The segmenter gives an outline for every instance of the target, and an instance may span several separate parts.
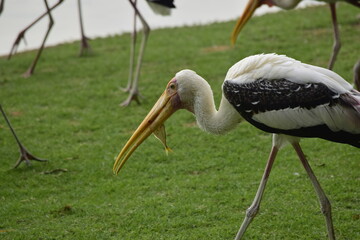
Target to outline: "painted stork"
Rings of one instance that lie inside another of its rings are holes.
[[[256,9],[262,5],[266,4],[271,7],[272,6],[277,6],[283,9],[288,10],[295,8],[301,0],[249,0],[249,1],[242,15],[237,22],[232,34],[231,40],[234,45],[241,30],[249,19],[250,19]],[[339,31],[336,14],[336,1],[344,1],[353,5],[360,8],[360,4],[359,0],[319,0],[317,1],[327,2],[330,8],[333,27],[334,37],[334,41],[332,53],[328,64],[328,68],[332,69],[336,60],[337,55],[341,47]]]
[[[48,16],[49,18],[49,25],[40,47],[33,61],[30,66],[27,70],[23,75],[25,77],[30,77],[34,72],[38,61],[41,55],[47,39],[50,32],[54,24],[54,20],[52,16],[51,12],[61,4],[65,0],[58,0],[57,3],[50,7],[47,0],[44,0],[46,11],[31,23],[24,29],[19,33],[13,44],[7,59],[10,60],[11,58],[16,52],[21,40],[25,40],[25,33],[33,26],[40,21],[43,17]],[[90,46],[87,40],[88,40],[84,33],[84,29],[83,25],[81,9],[81,0],[78,0],[78,7],[80,26],[81,35],[80,56],[85,54],[84,53],[90,50]],[[1,2],[3,4],[5,0]]]
[[[140,101],[139,100],[138,83],[140,76],[142,61],[147,42],[148,37],[150,33],[150,27],[137,7],[137,0],[129,0],[130,3],[134,10],[133,30],[130,51],[129,75],[128,80],[127,87],[123,89],[125,92],[129,92],[129,97],[119,105],[123,106],[128,106],[134,99],[139,105]],[[170,14],[170,10],[175,7],[174,0],[147,0],[148,4],[155,13],[165,16]],[[135,68],[135,48],[137,36],[136,29],[136,17],[138,16],[141,22],[143,35],[139,51],[137,58],[137,63]]]
[[[0,103],[0,110],[3,116],[13,135],[19,147],[20,155],[20,156],[15,165],[14,168],[17,168],[24,160],[27,165],[31,165],[30,159],[31,160],[33,160],[43,162],[47,161],[48,160],[38,158],[29,152],[20,141],[15,132],[5,112]]]
[[[180,109],[186,109],[194,114],[200,128],[214,134],[223,134],[233,129],[244,119],[256,127],[266,132],[273,133],[272,149],[258,190],[251,206],[247,209],[245,218],[235,239],[240,239],[253,218],[257,214],[262,196],[274,161],[278,152],[286,143],[290,143],[294,148],[314,187],[320,202],[321,208],[325,217],[329,239],[335,239],[331,213],[330,203],[312,170],[299,144],[300,138],[309,138],[316,137],[335,142],[349,144],[360,149],[360,93],[353,89],[351,85],[338,75],[330,70],[302,63],[289,57],[273,54],[261,54],[248,57],[238,62],[229,69],[222,86],[223,94],[218,111],[215,106],[212,91],[207,81],[193,71],[189,70],[182,70],[168,83],[164,92],[123,148],[116,159],[113,170],[117,174],[134,151],[152,132],[163,142],[166,147],[164,122],[175,112]]]

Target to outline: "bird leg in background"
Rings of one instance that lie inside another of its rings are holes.
[[[274,145],[273,146],[270,155],[268,159],[266,167],[264,172],[259,186],[255,197],[250,207],[246,210],[246,214],[242,224],[235,238],[235,240],[240,240],[244,234],[248,226],[257,214],[259,210],[260,204],[265,188],[268,179],[275,159],[278,151],[278,147]]]
[[[0,0],[0,16],[4,8],[4,4],[5,0]]]
[[[19,33],[11,49],[8,59],[10,59],[13,54],[15,54],[19,44],[23,38],[25,42],[25,38],[24,36],[27,30],[29,29],[45,16],[48,15],[49,17],[49,26],[42,43],[40,47],[34,60],[27,71],[22,75],[25,77],[30,77],[33,73],[37,63],[38,59],[39,59],[43,49],[48,36],[51,29],[54,23],[52,16],[50,12],[55,8],[60,5],[63,1],[64,0],[59,0],[55,5],[50,8],[49,7],[47,1],[48,0],[44,0],[44,1],[46,8],[46,12],[40,16],[33,22],[27,27]]]
[[[33,155],[23,146],[18,138],[7,117],[0,103],[0,110],[11,131],[19,147],[20,152],[20,156],[15,165],[14,168],[17,168],[23,160],[27,165],[31,165],[31,164],[30,160],[34,160],[44,162],[48,160],[38,158]]]
[[[17,51],[17,49],[19,45],[21,40],[24,39],[24,40],[26,44],[25,35],[26,31],[29,29],[39,21],[45,16],[47,15],[47,12],[46,12],[41,15],[33,22],[19,33],[12,47],[8,56],[8,60],[11,59],[12,55],[14,55]],[[60,1],[49,9],[52,10],[62,3],[63,0],[58,0]]]
[[[83,24],[82,15],[81,4],[81,0],[78,0],[78,6],[79,18],[81,34],[81,38],[80,51],[79,55],[82,56],[83,56],[87,53],[91,52],[91,48],[88,42],[88,38],[85,36]]]
[[[354,74],[354,83],[355,87],[359,92],[360,90],[360,59],[354,66],[353,70]]]
[[[121,89],[125,92],[130,92],[130,90],[132,87],[132,83],[134,70],[135,56],[135,49],[137,34],[136,25],[136,21],[137,15],[136,11],[134,11],[133,26],[133,31],[131,36],[130,51],[129,71],[128,82],[126,88]],[[135,6],[137,3],[137,1],[135,0],[134,1]]]
[[[292,144],[298,156],[308,175],[318,196],[321,207],[321,210],[325,217],[327,226],[328,238],[331,240],[335,240],[335,237],[333,225],[331,211],[331,206],[329,201],[319,183],[308,162],[299,144],[300,143],[294,143]]]
[[[143,26],[142,31],[143,31],[143,35],[140,48],[136,67],[135,74],[131,87],[128,98],[120,105],[123,106],[127,106],[132,102],[130,101],[134,100],[139,104],[140,104],[139,100],[138,83],[139,78],[141,69],[142,61],[148,37],[150,32],[150,28],[149,26],[141,14],[138,10],[135,4],[132,0],[129,0],[129,1],[140,20]]]
[[[334,41],[332,54],[330,60],[329,59],[328,69],[332,70],[335,62],[336,60],[336,58],[341,47],[340,35],[339,32],[337,20],[336,11],[336,3],[329,3],[329,7],[330,7],[332,21],[333,25]]]

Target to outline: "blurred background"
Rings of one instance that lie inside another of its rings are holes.
[[[219,21],[226,21],[234,19],[240,16],[247,2],[246,0],[197,1],[189,0],[183,0],[175,1],[176,8],[172,11],[171,16],[166,17],[157,15],[151,10],[146,1],[139,0],[138,7],[142,13],[152,29],[158,28],[191,25],[206,24]],[[134,11],[127,0],[82,0],[82,10],[85,32],[86,36],[90,38],[102,37],[119,34],[132,31],[132,24]],[[7,55],[18,33],[46,10],[43,0],[5,0],[4,10],[0,18],[0,55]],[[78,15],[77,0],[65,0],[62,4],[52,12],[55,24],[49,36],[46,46],[56,45],[56,44],[80,39],[80,29]],[[44,18],[25,34],[27,44],[20,44],[18,51],[22,51],[37,48],[39,47],[47,28],[48,19]],[[266,6],[262,6],[256,11],[256,15],[260,15],[266,13],[279,11],[279,8],[275,7],[270,8]],[[301,7],[322,3],[310,1],[304,1],[297,7]],[[59,1],[58,0],[48,0],[50,7]],[[142,26],[139,22],[138,27]]]

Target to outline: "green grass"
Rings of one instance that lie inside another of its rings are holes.
[[[91,40],[94,55],[77,58],[78,43],[60,45],[44,50],[33,78],[21,78],[36,52],[19,53],[10,61],[0,57],[0,96],[1,102],[21,140],[28,149],[37,156],[49,159],[47,163],[34,162],[30,168],[22,164],[18,169],[11,169],[18,157],[18,148],[4,121],[0,117],[0,239],[221,239],[232,239],[240,226],[245,210],[252,203],[271,145],[271,135],[262,132],[244,122],[235,131],[223,136],[214,136],[203,132],[194,125],[194,117],[186,111],[180,111],[167,121],[168,144],[174,151],[167,158],[160,143],[152,136],[135,152],[118,176],[111,174],[114,158],[177,71],[186,68],[195,70],[212,84],[217,104],[220,99],[222,82],[228,68],[240,59],[253,54],[273,52],[290,56],[307,63],[326,67],[332,45],[332,29],[328,7],[320,7],[277,13],[251,19],[243,30],[235,48],[228,48],[230,34],[235,22],[215,23],[210,25],[156,30],[151,33],[143,66],[140,86],[142,105],[133,104],[127,108],[120,108],[118,104],[128,96],[120,90],[127,82],[130,34]],[[293,150],[288,147],[281,151],[272,171],[259,214],[246,232],[245,239],[326,239],[325,223],[312,187]],[[301,144],[311,164],[332,204],[335,229],[338,239],[360,239],[359,149],[316,139],[304,139]],[[352,67],[359,57],[360,22],[358,9],[341,3],[337,11],[343,45],[334,69],[347,80],[352,81]],[[42,173],[63,167],[69,171],[55,174]]]

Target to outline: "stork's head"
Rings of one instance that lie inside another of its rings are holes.
[[[242,29],[246,23],[251,17],[256,9],[264,4],[265,4],[271,7],[272,6],[277,6],[283,9],[291,9],[295,7],[301,0],[249,0],[249,1],[242,15],[237,22],[232,34],[231,41],[233,45],[235,44],[237,37]]]
[[[202,78],[193,71],[189,70],[182,70],[176,74],[174,78],[170,80],[165,89],[165,90],[158,100],[134,133],[130,138],[121,151],[118,156],[113,167],[113,171],[117,174],[130,156],[145,139],[153,133],[164,143],[165,147],[167,147],[165,137],[166,137],[165,130],[163,123],[175,112],[180,109],[186,109],[193,112],[193,101],[196,90],[194,86],[197,83],[202,84],[203,81],[198,81]]]

